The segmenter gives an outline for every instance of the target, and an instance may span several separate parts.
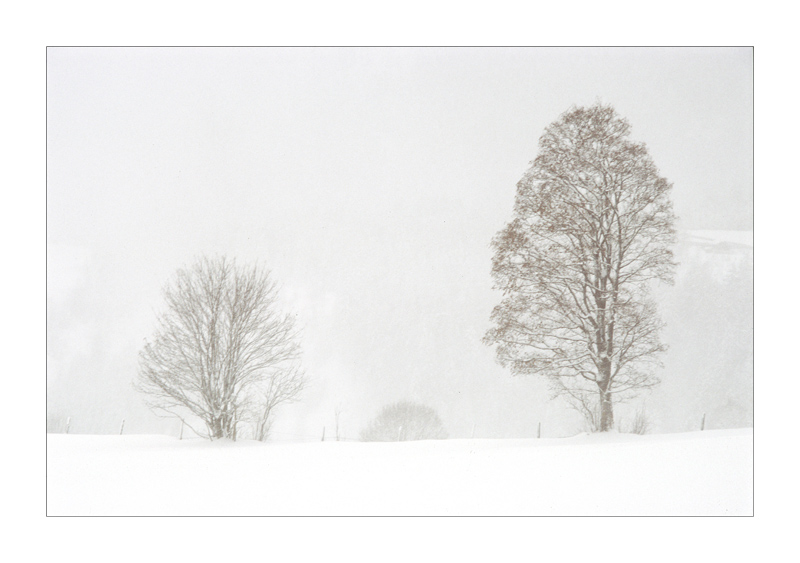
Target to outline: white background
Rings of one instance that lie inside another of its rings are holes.
[[[560,9],[493,2],[491,12],[468,13],[462,6],[437,7],[429,2],[377,9],[375,4],[344,5],[247,6],[201,11],[194,5],[166,7],[161,3],[115,5],[89,3],[14,5],[4,19],[5,115],[12,118],[3,143],[11,172],[6,189],[4,236],[10,270],[20,275],[3,280],[12,313],[2,335],[12,358],[7,371],[7,409],[3,416],[14,456],[7,456],[8,514],[15,514],[10,551],[50,560],[206,560],[279,557],[299,560],[342,559],[433,559],[500,560],[550,558],[603,560],[617,554],[624,560],[768,560],[791,552],[788,512],[797,500],[796,487],[789,478],[792,442],[784,440],[794,418],[789,409],[797,388],[786,358],[793,332],[782,328],[795,307],[782,301],[795,291],[789,283],[795,257],[786,248],[793,240],[788,233],[796,220],[796,193],[788,169],[797,154],[789,133],[796,131],[794,72],[796,57],[790,16],[766,2],[747,10],[707,3],[672,3],[647,10],[640,3],[564,4]],[[79,44],[588,44],[659,44],[756,45],[756,186],[761,198],[755,207],[758,230],[757,370],[768,382],[757,385],[758,449],[755,519],[454,519],[443,521],[404,519],[246,520],[44,519],[44,446],[41,427],[45,381],[44,347],[45,296],[45,46]]]

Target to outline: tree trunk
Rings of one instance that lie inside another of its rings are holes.
[[[604,432],[611,431],[614,426],[614,420],[612,399],[610,394],[600,391],[600,426],[599,431]]]
[[[601,382],[599,385],[600,419],[599,432],[607,432],[613,430],[614,424],[613,407],[611,394],[608,393],[611,377],[611,363],[608,358],[603,358],[600,368]]]
[[[209,432],[211,439],[220,439],[225,437],[223,426],[222,422],[221,417],[216,417],[211,420],[211,425],[209,425]]]

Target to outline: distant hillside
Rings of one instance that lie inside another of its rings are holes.
[[[666,324],[662,338],[671,347],[664,358],[664,368],[661,374],[662,383],[646,401],[659,431],[678,431],[698,429],[705,412],[707,428],[730,428],[753,426],[753,231],[687,231],[680,234],[674,255],[679,263],[675,286],[659,289],[661,315]]]
[[[453,437],[535,437],[541,421],[544,437],[568,436],[581,430],[581,419],[560,400],[550,401],[546,381],[535,377],[513,377],[496,363],[492,350],[480,343],[499,295],[490,289],[488,246],[484,255],[454,254],[447,263],[430,265],[423,277],[419,271],[392,270],[375,279],[347,269],[339,286],[335,271],[296,283],[319,307],[306,316],[307,367],[314,380],[303,400],[286,408],[277,422],[275,438],[317,437],[326,424],[330,432],[335,405],[343,404],[345,435],[353,438],[382,405],[406,397],[435,407]],[[661,337],[671,347],[663,357],[662,384],[650,394],[617,409],[616,418],[624,427],[638,407],[645,406],[655,432],[697,430],[705,412],[707,429],[752,426],[753,413],[753,231],[686,231],[679,233],[675,254],[678,265],[674,286],[658,285],[655,295],[665,327]],[[48,291],[48,364],[47,431],[63,432],[70,416],[70,433],[117,433],[124,418],[126,433],[160,432],[177,435],[181,425],[176,421],[154,417],[131,387],[138,351],[157,298],[137,301],[112,295],[99,303],[90,298],[100,292],[98,266],[85,265],[82,281],[67,291]],[[145,318],[137,324],[118,320]]]

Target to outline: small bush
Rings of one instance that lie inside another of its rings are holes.
[[[447,434],[439,415],[431,408],[420,404],[404,401],[385,406],[378,415],[361,433],[361,441],[401,441],[435,439],[447,439]]]

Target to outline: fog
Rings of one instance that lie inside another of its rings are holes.
[[[494,351],[480,342],[499,297],[490,279],[491,238],[511,218],[515,185],[534,157],[542,130],[571,106],[607,102],[632,123],[632,138],[645,142],[662,175],[671,181],[680,234],[676,285],[658,288],[667,344],[659,389],[618,412],[646,405],[657,432],[696,430],[704,413],[710,428],[752,426],[753,326],[752,255],[753,171],[752,49],[91,49],[49,48],[48,52],[47,323],[47,430],[61,432],[68,416],[75,433],[114,433],[125,418],[125,433],[178,433],[179,423],[154,417],[130,386],[137,372],[137,355],[163,306],[160,290],[176,271],[201,255],[224,255],[266,266],[280,283],[284,307],[297,314],[303,329],[304,366],[311,381],[300,402],[278,410],[274,439],[313,440],[334,426],[334,409],[341,409],[342,436],[352,440],[384,404],[405,398],[435,407],[452,438],[533,437],[541,423],[546,437],[567,436],[581,430],[581,421],[535,377],[514,378],[494,361]]]

